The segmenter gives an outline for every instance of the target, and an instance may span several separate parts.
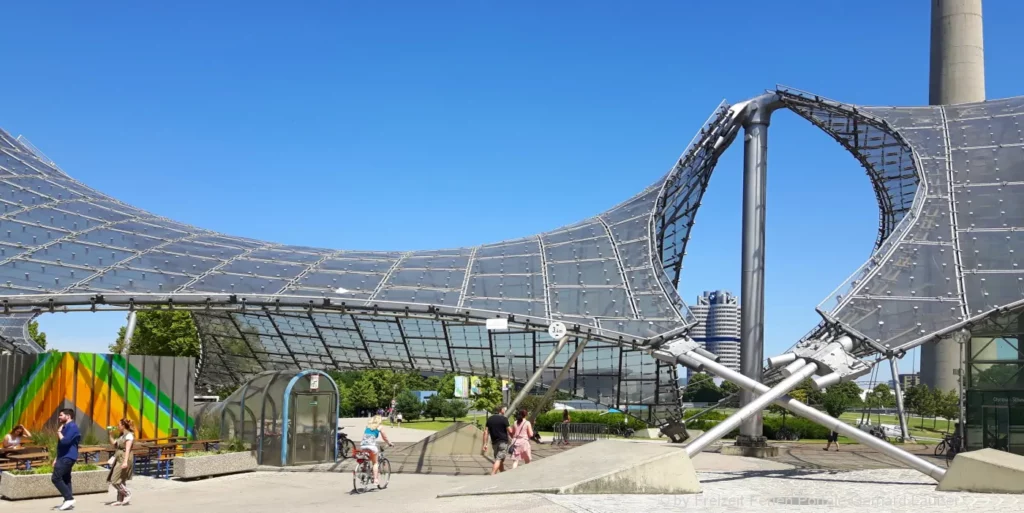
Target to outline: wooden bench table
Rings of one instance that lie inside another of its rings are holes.
[[[44,465],[51,461],[50,456],[48,452],[41,452],[39,453],[34,453],[12,454],[7,456],[8,460],[15,462],[15,468],[27,471],[31,469],[33,463],[42,464]]]

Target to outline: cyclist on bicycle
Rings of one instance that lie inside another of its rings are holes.
[[[370,419],[364,431],[360,446],[360,450],[368,454],[372,464],[373,472],[373,484],[379,484],[379,477],[378,458],[380,449],[377,444],[377,437],[380,436],[389,447],[394,447],[382,429],[384,410],[378,409],[375,416]]]

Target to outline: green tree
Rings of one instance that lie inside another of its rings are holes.
[[[33,320],[29,323],[27,327],[28,333],[31,339],[42,349],[46,349],[47,343],[46,333],[39,331],[39,327],[38,322]]]
[[[405,376],[388,369],[370,369],[362,372],[359,379],[368,382],[373,389],[378,403],[373,407],[378,408],[389,408],[392,398],[396,398],[398,393],[405,390]]]
[[[704,402],[713,403],[719,401],[723,396],[721,388],[715,384],[711,376],[703,372],[697,373],[690,377],[683,395],[683,401],[692,402]]]
[[[941,396],[941,391],[924,387],[920,397],[919,412],[922,415],[920,427],[924,428],[924,418],[929,417],[934,418],[936,414],[939,404],[939,399]],[[933,421],[933,428],[934,426],[934,420]]]
[[[949,402],[951,401],[958,402],[956,398],[956,392],[951,391],[945,392],[940,389],[932,389],[928,394],[926,402],[928,409],[928,416],[932,418],[933,422],[933,431],[937,426],[937,418],[941,416],[944,412],[951,413],[955,418],[956,414],[951,412]]]
[[[872,401],[875,407],[879,409],[889,408],[895,406],[895,396],[892,389],[885,383],[876,385],[872,391]],[[878,413],[878,424],[881,424],[881,410]]]
[[[200,353],[200,342],[191,313],[187,311],[175,310],[155,309],[153,310],[138,310],[136,320],[136,326],[129,350],[130,354],[140,355],[198,357]],[[111,353],[121,353],[125,343],[126,327],[121,327],[117,340],[110,346]]]
[[[739,393],[741,389],[734,383],[724,380],[720,386],[723,396],[723,398],[732,396],[723,406],[738,406],[739,402]]]
[[[922,427],[923,425],[923,405],[925,400],[925,396],[929,393],[927,385],[921,384],[909,387],[904,390],[904,406],[906,410],[920,416],[922,420]]]
[[[340,388],[343,384],[348,387],[351,387],[361,376],[361,372],[354,370],[330,370],[326,372],[331,376]]]
[[[824,392],[814,389],[812,382],[809,378],[801,382],[789,395],[795,398],[792,392],[802,391],[804,399],[801,401],[806,404],[814,406],[818,406],[823,404],[824,396]]]
[[[953,390],[950,390],[945,393],[941,393],[938,404],[936,415],[947,420],[947,433],[951,421],[959,417],[959,395],[957,391]]]
[[[429,397],[424,405],[423,414],[426,417],[430,417],[432,421],[439,417],[443,417],[446,415],[445,408],[448,401],[439,394],[436,394]]]
[[[789,413],[787,409],[775,404],[768,405],[767,411],[773,414],[782,416],[782,426],[784,427],[786,423],[786,419]],[[803,390],[792,390],[788,395],[792,398],[805,403],[807,393]]]
[[[353,417],[357,415],[357,411],[353,403],[350,391],[351,387],[343,382],[337,382],[339,397],[339,417]]]
[[[855,381],[848,381],[839,383],[828,388],[846,396],[848,403],[848,407],[860,406],[863,402],[861,398],[862,390],[860,386]]]
[[[446,399],[453,398],[455,390],[455,382],[456,374],[452,373],[447,373],[439,380],[437,392],[440,396]]]
[[[358,412],[360,410],[376,410],[379,406],[379,400],[371,382],[365,379],[358,379],[349,390],[349,395],[351,399],[352,408]]]
[[[827,413],[831,416],[837,419],[853,405],[853,401],[848,393],[844,390],[836,386],[832,386],[827,389],[823,396],[822,404]]]
[[[415,394],[409,390],[405,390],[398,395],[396,399],[396,410],[402,414],[404,420],[412,421],[419,419],[423,410],[423,404]]]
[[[438,376],[428,376],[423,378],[424,380],[421,390],[428,391],[439,391],[441,384],[442,376]]]
[[[541,402],[545,398],[540,395],[529,395],[524,397],[517,407],[517,409],[524,409],[531,414],[542,415],[553,410],[554,408],[554,399],[550,397],[547,401]],[[508,415],[512,415],[515,413],[510,411],[509,410]]]
[[[452,418],[454,422],[461,418],[465,417],[468,413],[468,405],[461,399],[454,398],[452,399],[447,399],[444,408],[444,416],[447,418]]]
[[[481,377],[479,384],[479,393],[474,396],[473,408],[479,410],[490,412],[494,412],[501,403],[503,399],[500,382],[492,377]]]

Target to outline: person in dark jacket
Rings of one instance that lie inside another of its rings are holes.
[[[58,441],[56,450],[57,454],[53,464],[53,471],[51,480],[62,496],[64,501],[58,509],[63,511],[73,509],[75,502],[72,490],[71,470],[79,456],[78,449],[81,440],[81,436],[78,426],[74,421],[75,413],[73,409],[62,409],[58,415],[59,427],[57,431]]]

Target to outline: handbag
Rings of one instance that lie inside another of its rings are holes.
[[[522,424],[520,424],[520,431],[517,432],[512,438],[513,441],[510,442],[507,452],[509,455],[513,455],[516,447],[516,443],[515,440],[516,440],[519,433],[521,433],[522,426],[524,426],[525,422]]]

